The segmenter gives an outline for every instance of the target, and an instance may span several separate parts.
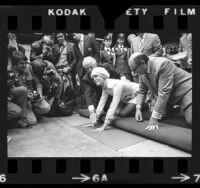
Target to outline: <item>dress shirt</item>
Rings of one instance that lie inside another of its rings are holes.
[[[81,34],[80,40],[78,44],[79,46],[80,52],[81,50],[82,55],[84,55],[83,46],[83,42],[84,36],[85,35]]]
[[[58,62],[60,63],[57,65],[63,65],[61,64],[66,63],[67,59],[67,43],[65,40],[62,45],[60,47],[60,57]]]

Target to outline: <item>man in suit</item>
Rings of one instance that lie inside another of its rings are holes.
[[[137,98],[137,104],[135,117],[137,121],[142,121],[141,105],[143,104],[146,94],[149,89],[155,93],[157,97],[149,123],[146,129],[151,130],[158,129],[158,120],[161,119],[165,112],[166,106],[167,104],[174,105],[180,105],[180,108],[183,110],[186,122],[187,122],[188,126],[192,127],[192,75],[189,73],[177,67],[173,62],[166,58],[162,57],[148,57],[147,55],[140,53],[135,53],[131,55],[129,61],[129,65],[131,70],[139,74],[139,85],[140,83],[139,92]]]
[[[65,73],[66,77],[67,76],[69,81],[69,85],[72,85],[72,82],[74,87],[76,85],[74,71],[75,68],[77,63],[77,56],[75,52],[75,46],[74,44],[67,41],[66,41],[64,33],[57,33],[56,35],[57,43],[55,44],[55,48],[56,48],[58,52],[59,50],[59,54],[57,62],[55,66],[58,72],[61,73]]]
[[[148,56],[155,56],[157,57],[162,56],[163,52],[163,51],[162,47],[161,42],[158,35],[157,34],[149,33],[137,33],[137,37],[133,38],[131,44],[131,46],[130,55],[136,52],[138,52],[146,54]]]
[[[185,52],[185,51],[187,52],[187,56],[186,59],[183,60],[180,66],[182,69],[187,70],[191,69],[192,65],[192,34],[190,33],[183,33],[180,39],[180,50],[181,52]]]
[[[75,52],[77,56],[77,62],[75,67],[73,71],[72,72],[74,75],[78,74],[78,78],[80,82],[80,96],[82,109],[86,107],[85,95],[85,89],[86,87],[82,79],[86,72],[82,64],[84,57],[90,56],[94,58],[97,62],[99,62],[100,54],[99,46],[95,38],[92,36],[85,35],[81,33],[73,33],[73,36],[76,41],[75,46]]]
[[[99,62],[99,58],[100,54],[99,46],[95,38],[92,36],[85,35],[81,33],[74,33],[73,36],[76,41],[76,51],[78,56],[78,60],[76,64],[75,71],[76,74],[77,72],[80,79],[84,76],[85,72],[84,68],[83,68],[82,64],[84,57],[90,56],[96,59],[97,62]]]
[[[163,55],[163,51],[162,47],[161,42],[158,35],[157,34],[149,33],[137,33],[137,37],[133,38],[131,46],[130,55],[137,52],[143,53],[147,55],[148,56],[159,57]],[[151,105],[153,98],[152,98],[154,94],[152,92],[148,92],[147,99],[146,99],[150,105]],[[136,82],[138,82],[139,78],[137,74],[138,73],[133,73],[133,80]]]

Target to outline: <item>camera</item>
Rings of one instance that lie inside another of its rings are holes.
[[[66,66],[67,65],[60,65],[62,66],[58,66],[57,69],[58,73],[62,75],[68,75],[71,70],[71,68]]]
[[[56,72],[52,69],[45,68],[43,75],[42,83],[43,87],[43,94],[46,99],[49,99],[55,95],[57,89],[60,84],[60,79],[56,76]]]
[[[32,91],[29,93],[28,92],[27,100],[33,102],[37,101],[42,99],[40,95],[37,91],[34,90]]]
[[[8,72],[8,76],[7,83],[8,88],[10,89],[17,86],[17,84],[19,80],[18,80],[13,72]]]
[[[46,79],[48,77],[54,76],[55,75],[55,71],[52,69],[45,68],[43,75],[43,78]]]

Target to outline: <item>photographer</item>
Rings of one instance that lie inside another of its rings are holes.
[[[54,64],[54,65],[58,62],[59,56],[59,51],[54,45],[54,40],[52,36],[50,35],[45,35],[41,40],[37,41],[36,41],[31,45],[30,60],[32,62],[33,62],[37,59],[47,60]]]
[[[33,71],[35,75],[39,80],[42,85],[43,89],[43,95],[44,97],[51,107],[51,109],[48,114],[48,115],[55,116],[56,114],[56,107],[54,104],[56,100],[57,102],[61,94],[62,89],[62,85],[63,83],[61,77],[57,72],[54,66],[51,62],[44,60],[40,59],[36,59],[32,64]]]
[[[43,97],[42,92],[42,85],[34,74],[32,70],[32,66],[27,62],[27,58],[22,52],[18,51],[14,51],[11,58],[12,59],[13,67],[13,72],[18,80],[18,85],[26,87],[28,90],[28,96],[26,113],[26,117],[28,120],[32,125],[37,123],[36,115],[38,117],[42,115],[47,113],[50,109],[49,105]]]
[[[57,41],[56,46],[55,44],[56,51],[59,51],[59,58],[55,66],[56,69],[60,76],[62,80],[62,85],[61,94],[58,101],[57,101],[55,105],[57,106],[57,115],[60,116],[66,116],[71,115],[73,111],[74,91],[74,87],[75,83],[72,82],[72,72],[77,61],[74,49],[74,44],[70,43],[65,40],[65,34],[63,33],[56,33],[56,37]]]
[[[8,75],[7,80],[7,113],[8,119],[13,126],[14,123],[17,127],[22,128],[31,127],[32,123],[26,118],[26,108],[28,91],[26,87],[22,86],[18,86],[18,80],[13,72],[13,68],[11,58],[13,52],[15,51],[19,51],[25,54],[25,50],[22,46],[17,43],[16,35],[12,33],[8,33],[8,60],[7,71]]]

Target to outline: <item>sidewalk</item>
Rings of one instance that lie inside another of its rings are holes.
[[[28,129],[12,129],[8,130],[8,136],[14,137],[8,144],[8,157],[190,157],[190,154],[167,145],[156,142],[128,132],[111,127],[107,130],[100,133],[92,132],[92,128],[83,128],[83,125],[90,124],[88,119],[80,116],[79,114],[74,114],[69,117],[54,117],[56,118],[43,117],[35,127]]]

